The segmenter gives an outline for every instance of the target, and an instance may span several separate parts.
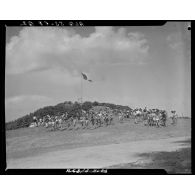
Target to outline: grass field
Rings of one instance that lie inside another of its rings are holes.
[[[127,163],[125,164],[115,165],[108,168],[116,168],[120,167],[122,169],[164,169],[169,174],[190,174],[191,172],[191,141],[190,139],[182,142],[181,143],[188,147],[174,151],[168,152],[161,152],[143,153],[139,155],[139,156],[143,158],[145,160],[132,163]]]
[[[117,144],[133,143],[139,141],[140,144],[142,141],[151,140],[155,141],[164,139],[184,137],[188,138],[191,137],[191,119],[179,119],[176,126],[172,126],[169,121],[167,127],[163,128],[147,127],[142,124],[135,124],[132,120],[121,123],[116,123],[107,127],[103,127],[96,129],[83,129],[73,130],[55,131],[51,131],[42,127],[36,128],[27,128],[9,131],[6,132],[6,151],[8,164],[13,161],[18,159],[22,159],[44,155],[49,154],[56,151],[69,151],[73,149],[89,148],[97,146],[104,146],[108,145]],[[153,164],[150,164],[150,167],[160,167],[159,163],[159,159],[167,159],[167,156],[174,156],[160,152],[160,156],[152,154],[145,154],[144,158],[148,158],[152,159]],[[179,156],[174,158],[176,162],[179,158],[190,159],[190,155],[185,156],[186,152],[183,152],[183,155],[177,155]],[[129,165],[120,164],[119,168],[128,168]]]

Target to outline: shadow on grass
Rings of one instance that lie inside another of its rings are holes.
[[[109,167],[110,168],[130,169],[165,169],[168,174],[191,174],[191,149],[189,146],[188,148],[184,148],[176,151],[170,152],[161,152],[143,153],[138,156],[141,157],[144,159],[150,159],[150,161],[148,162],[143,160],[144,163],[139,162],[139,161],[135,163],[131,163],[116,165]]]
[[[141,157],[150,158],[151,160],[151,162],[144,165],[146,169],[147,168],[152,168],[156,169],[159,168],[164,169],[168,172],[166,173],[173,174],[179,173],[190,174],[191,172],[191,149],[190,147],[188,148],[184,148],[176,151],[170,152],[158,152],[146,154],[142,154],[140,155]]]
[[[191,139],[186,139],[188,140],[179,141],[173,142],[175,143],[179,143],[183,145],[189,145],[190,147],[191,143]]]

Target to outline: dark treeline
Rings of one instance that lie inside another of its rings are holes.
[[[75,116],[77,112],[81,112],[81,105],[77,102],[72,103],[71,101],[65,101],[64,103],[60,103],[54,106],[49,106],[41,108],[34,112],[12,121],[6,123],[6,130],[12,130],[20,128],[27,127],[33,122],[33,116],[36,116],[38,119],[43,117],[47,115],[53,116],[60,115],[66,112],[68,113],[68,117]],[[112,109],[131,109],[127,106],[115,105],[116,104],[107,103],[91,102],[87,101],[82,104],[82,109],[86,111],[89,111],[92,107],[97,106],[104,106],[108,107]]]

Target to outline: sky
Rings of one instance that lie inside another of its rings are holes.
[[[106,102],[129,106],[133,108],[141,107],[165,109],[170,113],[171,110],[176,110],[179,115],[191,116],[191,32],[187,30],[188,22],[168,22],[162,26],[133,26],[117,27],[118,26],[94,27],[6,27],[6,46],[5,91],[5,101],[6,121],[14,120],[38,109],[45,106],[54,105],[66,101],[78,101],[82,93],[83,101],[91,101]],[[81,79],[81,72],[85,73],[93,82],[89,82]]]

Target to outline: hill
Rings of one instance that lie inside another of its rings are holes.
[[[28,114],[13,121],[7,122],[5,126],[6,126],[6,130],[12,130],[20,128],[29,127],[29,126],[33,121],[33,116],[36,116],[37,118],[41,118],[44,116],[48,115],[53,116],[51,115],[57,116],[55,115],[60,115],[66,112],[68,113],[68,117],[74,116],[76,113],[81,111],[81,105],[77,102],[65,101],[64,103],[60,103],[54,106],[47,106],[39,109],[32,113]],[[99,108],[98,109],[102,107],[107,107],[113,110],[116,109],[128,109],[130,110],[131,108],[127,106],[117,105],[109,103],[107,103],[91,102],[87,101],[82,104],[82,109],[86,111],[90,111],[89,110],[94,108],[95,107]]]

